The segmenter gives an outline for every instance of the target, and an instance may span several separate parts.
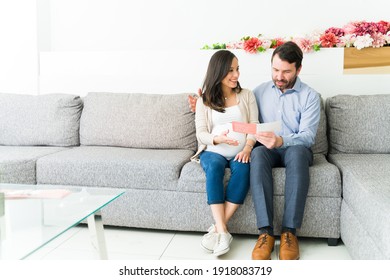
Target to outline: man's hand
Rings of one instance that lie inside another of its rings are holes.
[[[262,144],[269,149],[278,148],[282,146],[283,144],[283,138],[279,136],[278,136],[273,132],[260,132],[255,134],[256,140]]]
[[[198,89],[198,95],[189,95],[188,98],[189,107],[192,112],[195,112],[196,110],[196,103],[198,98],[202,96],[202,90],[200,89]]]

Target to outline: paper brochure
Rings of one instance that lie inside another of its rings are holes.
[[[262,123],[258,124],[250,123],[237,122],[233,121],[232,124],[233,131],[241,133],[250,134],[255,134],[259,132],[269,132],[271,131],[275,132],[281,130],[281,122],[279,121],[272,122],[266,123]]]

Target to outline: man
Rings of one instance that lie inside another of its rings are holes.
[[[280,120],[283,128],[278,133],[270,132],[256,133],[256,139],[261,145],[254,148],[251,155],[250,185],[257,218],[257,226],[261,232],[252,254],[252,259],[266,260],[270,259],[275,240],[273,226],[273,188],[272,167],[286,167],[284,212],[282,222],[279,258],[283,260],[299,259],[299,248],[295,230],[301,227],[309,183],[309,167],[313,161],[313,156],[310,148],[314,142],[320,118],[320,98],[317,92],[302,82],[298,76],[302,68],[303,52],[294,42],[287,42],[274,50],[271,61],[272,65],[272,81],[264,83],[255,88],[254,91],[260,115],[259,122],[269,122]]]
[[[272,81],[264,83],[255,88],[254,92],[259,110],[259,122],[265,122],[281,121],[281,131],[275,132],[262,132],[255,135],[258,142],[251,154],[250,184],[257,220],[257,225],[260,234],[252,253],[252,260],[266,260],[271,259],[271,254],[274,248],[275,239],[273,225],[273,188],[272,167],[285,167],[286,171],[284,212],[282,223],[279,258],[283,260],[294,260],[299,259],[299,248],[296,230],[301,227],[306,200],[309,184],[309,167],[313,162],[313,156],[310,148],[314,142],[320,118],[320,98],[318,93],[300,80],[298,76],[302,68],[303,52],[294,42],[286,42],[274,50],[271,60],[272,68]],[[194,112],[194,100],[189,98],[190,106]]]

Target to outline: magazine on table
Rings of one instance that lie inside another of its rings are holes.
[[[62,189],[48,189],[40,190],[26,189],[22,190],[2,189],[4,190],[0,190],[0,192],[4,194],[4,198],[7,199],[13,199],[34,198],[62,198],[66,196],[72,192],[70,190]]]

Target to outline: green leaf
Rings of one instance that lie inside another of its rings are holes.
[[[212,49],[226,49],[226,44],[224,43],[216,43],[212,45]]]
[[[320,45],[315,44],[316,45],[313,45],[314,52],[315,51],[319,51],[320,49]]]

